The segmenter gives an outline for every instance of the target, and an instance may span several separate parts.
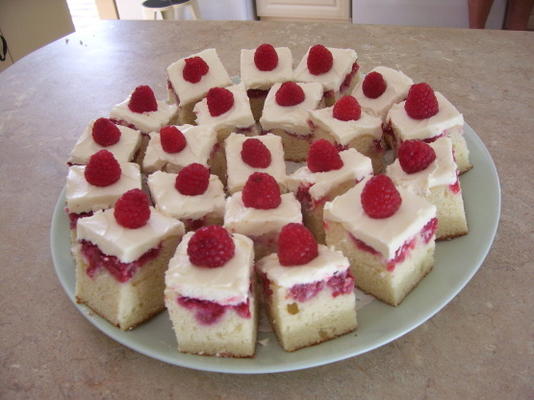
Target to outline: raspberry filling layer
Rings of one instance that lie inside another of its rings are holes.
[[[357,62],[354,62],[352,66],[351,71],[345,76],[344,80],[340,86],[339,91],[339,92],[343,92],[345,90],[349,88],[355,75],[356,75],[360,68]]]
[[[93,215],[93,211],[78,213],[70,213],[67,208],[66,210],[65,208],[66,213],[68,214],[69,220],[70,229],[75,229],[77,224],[78,219],[91,216]]]
[[[254,125],[250,125],[252,126],[244,127],[236,127],[235,130],[236,133],[242,133],[246,134],[247,133],[251,133],[254,127]]]
[[[265,98],[267,95],[269,91],[270,90],[254,89],[248,89],[247,92],[247,96],[250,98]]]
[[[313,298],[325,288],[325,287],[329,289],[331,294],[334,298],[340,295],[350,294],[353,290],[355,281],[349,269],[342,272],[337,272],[329,278],[321,281],[318,281],[305,284],[296,284],[289,289],[287,297],[295,300],[299,302],[304,302]]]
[[[182,296],[177,297],[177,303],[181,306],[193,312],[198,323],[202,325],[211,325],[217,323],[223,316],[226,311],[232,309],[242,318],[251,318],[249,303],[249,300],[236,305],[222,305],[218,303],[206,300],[203,300]]]
[[[447,133],[443,132],[438,135],[428,138],[422,140],[426,143],[430,143],[434,142],[438,139],[445,136],[446,134]]]
[[[455,183],[451,185],[449,185],[449,189],[452,193],[457,194],[459,193],[461,189],[459,179],[457,179]]]
[[[319,206],[323,205],[327,200],[326,196],[318,200],[314,200],[311,196],[309,192],[310,188],[314,185],[309,183],[307,184],[303,184],[298,187],[296,195],[297,201],[298,199],[303,208],[310,210],[314,209]]]
[[[82,240],[81,243],[81,251],[85,258],[89,266],[86,271],[89,277],[93,278],[95,274],[100,268],[104,268],[118,281],[122,283],[127,282],[135,273],[138,269],[148,262],[158,257],[161,248],[161,244],[156,248],[151,249],[146,252],[135,261],[128,263],[121,262],[117,257],[104,254],[96,245],[88,241]]]

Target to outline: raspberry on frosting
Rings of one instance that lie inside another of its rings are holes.
[[[249,138],[244,141],[242,146],[241,155],[242,160],[248,165],[254,168],[267,168],[271,163],[271,154],[269,150],[262,141],[256,138]]]
[[[402,199],[398,191],[392,181],[388,176],[382,174],[372,177],[365,185],[361,194],[361,204],[366,214],[371,218],[378,219],[388,218],[396,213],[400,207]]]
[[[126,228],[135,229],[145,226],[149,219],[151,213],[149,205],[150,205],[148,197],[141,189],[133,189],[124,193],[117,201],[114,208],[114,216],[118,224]]]
[[[334,145],[325,139],[320,139],[312,143],[308,152],[307,163],[308,169],[313,172],[325,172],[333,170],[337,170],[343,167],[343,161],[340,156],[338,151]]]
[[[274,47],[270,44],[261,44],[256,50],[254,54],[254,62],[257,68],[261,71],[271,71],[277,67],[278,63],[278,55]]]
[[[121,175],[121,168],[118,162],[115,158],[112,153],[104,149],[99,151],[91,156],[88,163],[85,168],[84,173],[85,179],[91,184],[95,186],[102,187],[108,186],[118,181]]]
[[[381,96],[387,88],[387,84],[383,77],[381,73],[374,71],[366,75],[362,84],[362,90],[365,96],[369,98],[375,99]]]
[[[281,106],[292,106],[297,105],[303,102],[305,98],[304,92],[301,86],[294,82],[284,82],[280,87],[276,93],[275,96],[276,103]]]
[[[361,107],[357,100],[353,96],[347,95],[339,99],[335,104],[333,108],[333,118],[344,121],[359,120],[361,116]]]
[[[234,97],[231,91],[225,88],[214,87],[209,90],[207,96],[207,104],[209,112],[212,117],[216,117],[225,113],[231,109],[234,104]]]
[[[281,230],[278,239],[278,255],[279,261],[282,266],[294,266],[303,265],[308,263],[318,256],[318,245],[312,234],[304,225],[297,223],[291,223],[284,226]]]
[[[146,85],[142,85],[135,88],[135,89],[131,95],[128,105],[129,109],[134,112],[139,113],[158,111],[158,105],[153,91],[150,87]]]
[[[196,56],[197,57],[193,57],[185,59],[185,64],[182,73],[183,79],[191,83],[198,83],[204,75],[208,74],[209,68],[207,63],[200,57]]]
[[[411,118],[419,120],[429,118],[435,115],[439,112],[439,107],[437,99],[431,86],[424,82],[422,83],[415,84],[410,87],[404,107],[407,113]]]
[[[200,228],[194,233],[188,243],[187,252],[190,262],[198,267],[211,268],[221,267],[233,257],[235,252],[235,246],[232,237],[225,228],[215,225]]]
[[[181,194],[191,196],[201,195],[201,194],[205,193],[209,185],[210,172],[208,168],[198,163],[193,163],[181,169],[176,178],[175,187]]]
[[[115,144],[119,141],[121,136],[121,132],[117,126],[108,118],[98,118],[94,123],[92,129],[92,137],[96,143],[103,147],[107,147]]]
[[[281,203],[281,198],[279,185],[273,177],[266,173],[256,172],[250,175],[242,191],[242,197],[243,203],[246,207],[258,209],[273,209],[278,207]]]
[[[308,69],[312,75],[320,75],[330,71],[333,65],[333,56],[330,50],[323,45],[317,44],[310,48],[307,59],[307,63]]]
[[[178,153],[182,151],[185,147],[187,143],[185,137],[181,131],[177,127],[173,126],[167,126],[160,129],[160,140],[162,148],[165,152],[170,153]]]
[[[412,174],[424,170],[435,160],[436,156],[434,149],[428,144],[421,140],[409,140],[401,143],[397,152],[399,162],[405,173]]]

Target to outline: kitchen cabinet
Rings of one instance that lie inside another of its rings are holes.
[[[345,22],[350,22],[351,14],[351,9],[350,0],[256,0],[257,15],[263,20],[279,20],[290,19],[294,20],[298,19],[309,20],[323,20]]]

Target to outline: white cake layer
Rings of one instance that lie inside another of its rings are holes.
[[[177,235],[181,235],[185,232],[183,223],[175,219],[165,216],[152,207],[150,207],[151,213],[150,217],[145,226],[135,229],[131,229],[123,227],[116,222],[113,209],[109,209],[104,211],[98,211],[92,216],[79,219],[77,223],[77,241],[86,240],[96,245],[104,254],[117,257],[121,262],[126,263],[132,262],[136,260],[149,250],[157,247],[162,241],[170,236]]]
[[[405,99],[411,86],[415,82],[402,72],[388,67],[379,66],[374,68],[370,72],[377,72],[381,74],[386,83],[386,90],[379,97],[374,99],[364,95],[362,87],[364,79],[361,79],[353,92],[353,96],[357,99],[363,110],[384,120],[392,105]]]
[[[116,200],[124,193],[132,189],[141,189],[141,175],[138,163],[127,163],[119,163],[121,168],[121,175],[118,181],[108,186],[102,187],[91,185],[85,178],[84,174],[86,166],[85,165],[69,167],[66,183],[65,194],[68,211],[72,213],[79,213],[104,209],[112,207]]]
[[[288,47],[277,47],[275,50],[278,56],[278,64],[272,71],[261,71],[256,66],[254,60],[256,49],[242,49],[240,61],[241,79],[247,89],[256,89],[267,90],[275,83],[289,81],[291,81],[293,77],[293,59],[291,51]]]
[[[110,118],[117,120],[122,120],[133,125],[142,132],[147,133],[154,131],[159,131],[160,128],[168,124],[177,111],[177,106],[169,104],[163,101],[157,101],[158,107],[156,111],[139,113],[131,111],[128,106],[130,99],[130,95],[126,100],[113,107],[110,113]]]
[[[168,78],[172,85],[179,99],[182,106],[189,103],[199,100],[206,95],[210,88],[215,87],[224,87],[231,84],[230,78],[215,49],[211,48],[189,56],[180,59],[167,67],[167,72]],[[209,67],[207,74],[202,77],[198,83],[192,83],[183,79],[183,71],[185,64],[185,58],[201,57]]]
[[[313,82],[311,83],[300,83],[299,86],[303,89],[305,97],[304,101],[299,104],[292,106],[281,106],[276,103],[276,92],[280,89],[281,83],[274,84],[267,95],[262,115],[260,121],[263,130],[281,129],[297,135],[306,135],[310,134],[310,128],[308,124],[308,111],[317,109],[323,96],[323,89],[320,83]]]
[[[324,218],[328,221],[338,222],[355,237],[382,254],[386,260],[394,259],[396,250],[402,246],[405,242],[420,232],[431,219],[436,217],[436,207],[423,198],[404,188],[397,188],[402,198],[402,204],[395,214],[388,218],[376,219],[369,217],[365,212],[361,204],[361,192],[370,178],[366,178],[355,186],[333,200],[324,205]]]
[[[248,297],[253,266],[254,253],[252,240],[240,234],[232,234],[235,247],[235,256],[222,266],[217,268],[209,268],[197,267],[190,262],[187,252],[188,243],[195,232],[190,232],[184,236],[173,257],[169,263],[169,268],[166,274],[166,287],[171,289],[183,296],[201,300],[206,300],[218,303],[222,305],[235,305],[245,302]]]
[[[242,192],[237,192],[226,200],[226,207],[224,221],[224,226],[230,231],[249,236],[259,236],[268,233],[279,232],[283,226],[289,223],[302,223],[301,204],[295,197],[293,193],[288,193],[281,195],[281,204],[275,209],[267,209],[269,210],[251,208],[244,206],[242,198]]]
[[[151,196],[155,203],[157,209],[168,216],[180,219],[199,219],[209,213],[215,213],[222,216],[224,214],[225,202],[224,187],[216,175],[210,175],[209,184],[207,190],[203,194],[191,196],[181,194],[175,187],[176,178],[178,174],[158,171],[148,176],[148,185],[150,190]]]
[[[319,200],[325,196],[333,189],[339,185],[349,180],[359,181],[373,174],[371,159],[363,155],[353,148],[339,152],[339,154],[343,162],[343,167],[337,170],[333,170],[325,172],[313,172],[306,166],[300,168],[288,177],[288,189],[296,193],[301,185],[305,186],[310,185],[309,192],[312,199]]]

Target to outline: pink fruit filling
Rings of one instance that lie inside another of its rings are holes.
[[[211,325],[217,323],[222,317],[226,311],[232,309],[241,317],[247,319],[251,317],[250,309],[248,300],[236,305],[222,305],[218,303],[206,300],[202,300],[183,296],[180,296],[176,299],[178,304],[187,309],[194,312],[195,318],[200,325]]]
[[[359,65],[356,61],[352,66],[351,71],[345,76],[344,80],[340,86],[339,91],[342,92],[350,87],[351,84],[354,77],[357,73],[359,69]]]
[[[303,184],[298,187],[296,195],[297,200],[301,203],[302,207],[309,210],[314,209],[319,206],[322,205],[327,201],[326,197],[316,200],[312,198],[309,192],[310,189],[313,184]]]
[[[254,89],[248,89],[247,92],[248,97],[251,98],[265,98],[267,95],[269,91],[270,90]]]
[[[445,132],[442,132],[442,133],[433,137],[424,139],[422,140],[426,143],[430,143],[434,142],[438,139],[445,136]]]
[[[124,126],[135,130],[139,130],[135,125],[124,120],[119,120],[111,118],[110,119],[114,124]],[[144,132],[141,133],[145,134]]]
[[[289,290],[288,297],[300,302],[304,302],[313,298],[323,289],[325,285],[325,281],[319,281],[305,284],[297,284],[293,286]]]
[[[349,268],[343,272],[339,272],[335,273],[332,277],[327,280],[327,285],[331,290],[334,298],[340,295],[348,294],[352,292],[354,288],[355,280]]]
[[[239,128],[241,127],[236,127],[235,130],[236,133],[241,133],[245,134],[247,133],[251,133],[254,127],[254,125],[250,125],[252,126],[245,127]]]
[[[91,216],[93,215],[93,211],[78,213],[70,213],[66,208],[65,211],[68,215],[69,219],[69,223],[70,229],[76,229],[76,227],[78,219]]]
[[[455,183],[451,185],[449,185],[449,189],[452,193],[457,194],[459,193],[461,189],[459,180],[457,179]]]
[[[127,281],[132,278],[132,277],[138,269],[148,262],[158,257],[161,247],[161,246],[151,249],[144,253],[141,257],[134,261],[129,263],[122,263],[117,257],[104,254],[96,245],[88,241],[82,240],[81,243],[82,248],[81,251],[85,258],[89,266],[86,271],[86,272],[92,279],[98,269],[105,268],[118,281],[122,283]]]

